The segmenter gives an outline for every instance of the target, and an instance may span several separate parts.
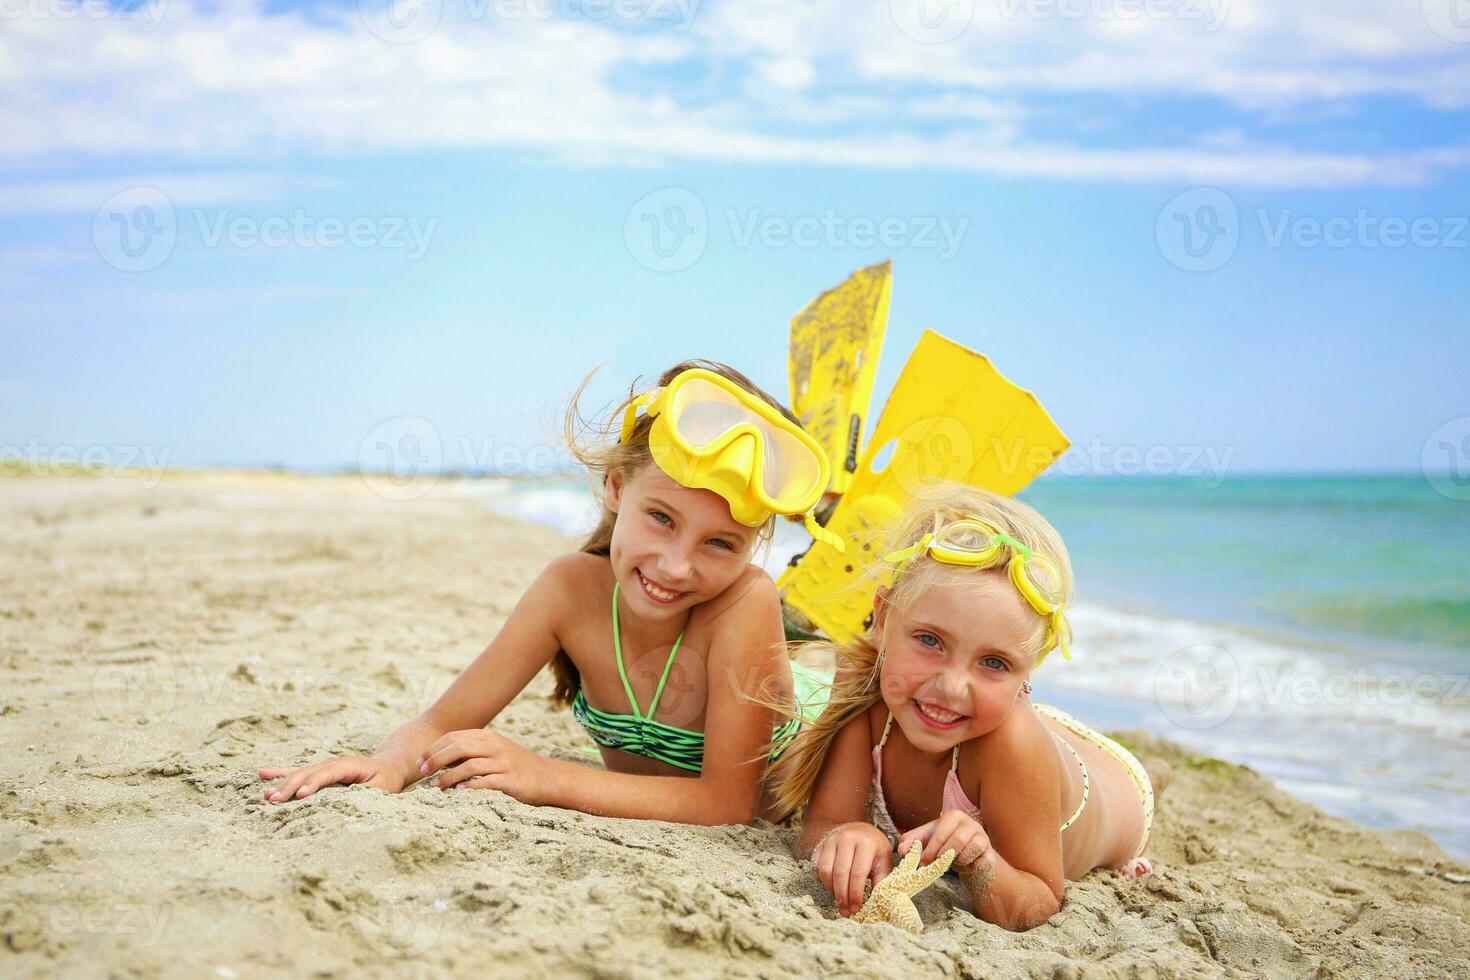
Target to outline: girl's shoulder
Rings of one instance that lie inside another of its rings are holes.
[[[538,577],[537,583],[544,587],[549,586],[579,598],[584,601],[589,597],[604,593],[611,596],[612,580],[610,560],[607,556],[577,551],[561,555],[552,560]]]
[[[1027,700],[1020,700],[995,729],[961,747],[961,762],[969,756],[982,768],[998,765],[1015,766],[1018,762],[1028,766],[1039,765],[1055,758],[1049,730]]]
[[[610,556],[580,551],[574,551],[557,556],[548,565],[546,571],[562,575],[595,577],[610,580],[611,576]]]
[[[762,567],[748,564],[736,580],[719,595],[703,603],[693,611],[690,626],[710,626],[719,621],[721,629],[728,623],[764,619],[774,614],[780,620],[780,598],[773,579]]]

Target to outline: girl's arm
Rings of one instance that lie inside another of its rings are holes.
[[[761,756],[770,739],[776,714],[755,699],[769,696],[785,656],[779,596],[769,575],[755,574],[747,591],[716,618],[717,627],[706,662],[707,693],[704,762],[698,778],[622,774],[554,760],[544,803],[605,815],[704,824],[750,823],[759,808],[765,761]]]
[[[808,858],[818,842],[833,828],[850,823],[866,821],[866,803],[873,776],[871,753],[871,735],[866,711],[851,719],[840,729],[831,742],[808,802],[802,831],[796,846],[796,857]]]
[[[872,781],[871,734],[866,711],[844,724],[830,744],[810,797],[803,827],[796,849],[797,857],[811,856],[813,870],[821,884],[831,892],[841,915],[848,916],[862,909],[866,883],[878,883],[892,868],[892,845],[886,835],[867,820],[866,803]]]
[[[485,727],[553,657],[560,646],[554,627],[561,611],[565,609],[586,556],[576,553],[557,557],[527,589],[496,636],[427,711],[392,731],[369,757],[337,757],[303,767],[258,770],[262,779],[285,779],[266,793],[268,799],[276,803],[307,796],[326,785],[364,783],[395,793],[421,777],[418,757],[447,732]]]
[[[969,890],[976,915],[989,922],[1019,932],[1045,922],[1060,909],[1064,893],[1063,855],[1058,820],[1061,804],[1056,757],[1049,733],[1041,739],[1019,736],[1022,728],[999,744],[986,745],[983,755],[997,760],[982,759],[982,772],[1005,774],[982,780],[980,805],[991,848],[960,877]]]

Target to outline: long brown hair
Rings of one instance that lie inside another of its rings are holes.
[[[821,649],[836,654],[837,670],[824,711],[816,721],[804,725],[773,768],[774,805],[788,812],[807,802],[835,736],[849,722],[865,712],[882,697],[879,674],[883,639],[876,624],[847,644],[821,640],[803,644],[796,652]],[[981,518],[1051,561],[1060,574],[1059,592],[1063,606],[1072,603],[1073,577],[1065,545],[1056,530],[1030,506],[1013,499],[957,483],[937,481],[917,490],[879,555],[908,547],[941,524],[960,518]],[[884,593],[887,603],[905,609],[936,575],[1003,573],[1003,562],[1010,559],[1010,549],[1004,549],[990,565],[972,569],[940,564],[924,555],[906,564]],[[1038,659],[1060,642],[1049,619],[1038,614],[1026,647]],[[871,584],[891,573],[880,560],[868,566],[864,574]],[[788,717],[798,717],[790,704],[771,704]]]
[[[573,455],[588,470],[599,493],[601,511],[598,523],[579,547],[580,552],[608,557],[617,514],[607,508],[603,495],[609,478],[615,474],[624,484],[652,461],[648,438],[652,420],[645,415],[639,417],[628,439],[620,442],[621,423],[626,409],[640,394],[636,381],[620,402],[598,414],[602,421],[585,418],[579,412],[579,402],[596,370],[585,377],[572,396],[564,421],[564,437]],[[716,373],[766,401],[793,423],[798,422],[788,409],[740,372],[722,363],[697,358],[680,362],[662,373],[653,387],[664,387],[685,370],[702,368]],[[551,664],[555,685],[552,701],[568,706],[580,687],[580,673],[567,653],[559,649]],[[757,535],[759,542],[769,542],[774,530],[774,517],[761,527]]]

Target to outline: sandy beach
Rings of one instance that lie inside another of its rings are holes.
[[[365,788],[333,788],[283,807],[265,804],[255,768],[370,751],[390,729],[427,705],[488,641],[535,572],[571,543],[552,529],[497,516],[452,481],[415,500],[387,500],[359,478],[222,472],[168,475],[158,483],[135,477],[0,477],[0,521],[7,530],[0,596],[0,822],[0,976],[75,976],[654,976],[1401,977],[1464,977],[1470,940],[1470,872],[1422,834],[1376,832],[1320,812],[1249,771],[1134,732],[1120,737],[1174,766],[1151,848],[1156,873],[1135,882],[1101,871],[1069,886],[1065,908],[1047,924],[1019,936],[982,923],[959,907],[961,889],[951,878],[920,896],[924,935],[841,920],[805,865],[792,858],[793,825],[693,828],[530,807],[488,790],[444,793],[420,784],[395,797]],[[549,679],[543,675],[493,725],[541,753],[590,762],[585,736],[548,703]]]

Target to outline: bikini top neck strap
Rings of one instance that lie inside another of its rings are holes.
[[[676,639],[671,649],[669,656],[646,715],[639,708],[626,673],[621,652],[621,636],[618,599],[620,592],[620,584],[615,581],[612,600],[612,616],[615,659],[621,681],[635,718],[642,720],[651,720],[655,714],[682,639],[682,631]]]
[[[893,723],[893,716],[890,709],[887,715],[883,732],[877,747],[879,751],[884,747]],[[959,745],[956,745],[952,751],[951,773],[957,773]]]

